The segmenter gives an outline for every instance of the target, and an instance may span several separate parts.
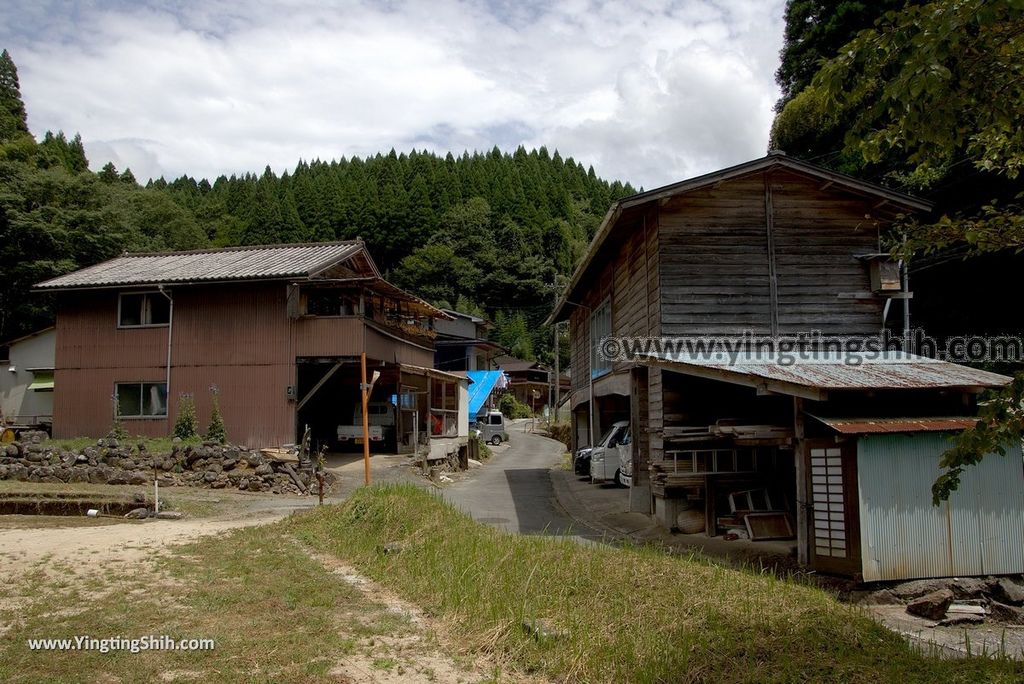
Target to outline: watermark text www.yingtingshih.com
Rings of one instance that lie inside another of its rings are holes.
[[[780,336],[766,336],[749,331],[733,336],[655,337],[607,336],[599,341],[595,350],[599,360],[605,362],[640,361],[654,357],[665,359],[702,361],[722,365],[769,363],[787,366],[811,362],[817,363],[828,362],[856,365],[875,362],[919,361],[921,357],[966,364],[1024,362],[1024,338],[1013,336],[954,336],[937,339],[917,328],[907,335],[899,335],[885,331],[877,335],[843,336],[827,335],[817,331]]]
[[[118,636],[102,638],[83,635],[66,638],[54,638],[28,639],[28,648],[33,651],[92,651],[104,654],[119,651],[136,654],[148,651],[211,651],[215,649],[214,640],[209,638],[190,638],[178,639],[165,635],[152,635],[134,638]]]

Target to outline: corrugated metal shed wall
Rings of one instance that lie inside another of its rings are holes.
[[[286,314],[285,285],[278,282],[172,289],[175,300],[171,386],[169,400],[169,418],[125,419],[125,427],[129,433],[150,436],[168,435],[181,392],[194,395],[202,430],[207,426],[212,408],[210,386],[216,385],[220,393],[219,402],[231,441],[255,447],[294,441],[294,409],[285,391],[294,381],[294,357],[290,349],[290,322]],[[117,292],[69,293],[61,302],[58,317],[54,430],[57,437],[98,436],[109,431],[112,420],[111,396],[116,382],[162,381],[166,378],[167,327],[117,329]]]
[[[858,440],[858,473],[864,581],[1018,573],[1024,572],[1024,468],[1020,446],[1008,449],[1005,457],[991,455],[965,473],[960,490],[939,507],[932,506],[930,486],[940,473],[939,458],[950,443],[944,434],[922,433],[910,435],[867,435]]]

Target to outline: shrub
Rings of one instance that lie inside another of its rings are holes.
[[[565,422],[560,423],[557,422],[549,424],[548,431],[550,437],[564,444],[567,449],[571,449],[572,433],[571,423]]]
[[[209,426],[206,435],[206,439],[224,445],[227,441],[226,427],[219,409],[219,402],[215,391],[212,398],[213,407]]]
[[[193,439],[198,436],[199,428],[194,401],[191,395],[187,394],[181,394],[179,398],[178,413],[173,432],[173,436],[185,440]]]
[[[120,419],[119,407],[116,393],[112,397],[113,413],[114,417],[111,429],[107,436],[120,440],[127,438],[127,433]]]
[[[499,401],[499,409],[503,414],[511,419],[526,418],[531,418],[533,414],[529,406],[519,401],[511,392],[504,394]]]

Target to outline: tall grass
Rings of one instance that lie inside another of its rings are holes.
[[[839,603],[822,591],[768,574],[731,569],[704,560],[670,557],[654,550],[580,546],[570,540],[507,534],[479,525],[435,496],[412,486],[386,486],[361,490],[342,506],[324,507],[286,523],[307,543],[346,560],[446,622],[454,638],[470,652],[490,653],[517,671],[573,681],[688,682],[716,681],[739,682],[1020,682],[1024,671],[1020,664],[1004,660],[943,661],[922,656],[857,610]],[[559,638],[537,640],[522,624],[544,619],[563,632]],[[405,549],[399,554],[381,553],[386,542],[401,542]]]

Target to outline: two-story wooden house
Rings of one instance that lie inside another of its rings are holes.
[[[436,337],[435,341],[436,351],[434,364],[436,368],[447,371],[485,371],[492,369],[494,357],[504,351],[501,346],[487,339],[494,325],[485,319],[474,315],[447,309],[442,309],[451,319],[439,319],[435,321]]]
[[[815,333],[867,340],[888,328],[902,329],[911,295],[901,284],[899,266],[882,253],[882,236],[899,215],[928,212],[927,202],[772,152],[766,157],[615,202],[548,320],[569,321],[572,344],[572,411],[576,445],[592,444],[614,421],[629,420],[632,428],[631,509],[655,514],[666,527],[760,539],[794,537],[800,560],[818,569],[873,579],[1024,571],[1024,479],[1019,448],[1006,459],[986,458],[949,503],[932,508],[930,491],[947,433],[972,425],[977,392],[1007,383],[1009,378],[958,365],[891,351],[824,346]],[[709,355],[694,347],[634,346],[632,356],[607,359],[607,337],[663,338],[733,344],[734,354]],[[752,345],[755,340],[783,338],[800,341],[786,354]]]
[[[215,393],[232,442],[255,447],[295,443],[308,425],[317,444],[338,447],[338,426],[360,423],[360,356],[366,353],[369,373],[380,372],[371,397],[370,421],[383,426],[386,439],[374,447],[410,451],[414,435],[443,439],[468,435],[464,378],[434,370],[433,321],[450,316],[384,280],[361,241],[262,246],[123,256],[38,284],[37,291],[55,295],[57,312],[53,432],[56,437],[105,436],[116,416],[131,435],[165,436],[171,433],[182,395],[190,395],[196,403],[201,425],[207,425]]]

